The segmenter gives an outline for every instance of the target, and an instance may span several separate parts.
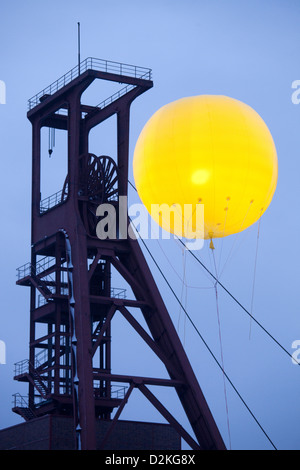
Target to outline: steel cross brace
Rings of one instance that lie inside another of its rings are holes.
[[[126,393],[124,398],[121,403],[102,441],[100,446],[100,450],[103,450],[123,410],[134,388],[138,388],[141,392],[169,423],[171,425],[193,450],[201,450],[198,444],[173,416],[169,412],[164,406],[146,386],[145,383],[150,382],[151,384],[151,379],[141,378],[134,377],[136,378],[131,379],[130,385]],[[112,375],[108,377],[110,381],[110,379],[115,380],[115,376]],[[169,384],[165,381],[165,385],[171,385],[171,380]]]

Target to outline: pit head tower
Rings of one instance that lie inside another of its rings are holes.
[[[32,196],[31,261],[18,269],[18,284],[30,287],[30,323],[29,358],[16,364],[15,379],[28,383],[28,401],[16,394],[13,410],[28,421],[47,415],[72,417],[74,424],[74,440],[76,449],[89,449],[104,448],[133,390],[138,389],[188,444],[193,449],[224,449],[225,446],[141,249],[138,240],[122,236],[117,227],[117,239],[99,239],[96,232],[98,205],[105,203],[113,204],[118,212],[120,196],[127,196],[128,184],[130,106],[133,101],[153,86],[151,69],[92,58],[88,58],[41,92],[29,100],[28,118],[32,125]],[[168,378],[112,374],[112,346],[119,347],[113,340],[111,325],[117,315],[121,314],[165,366]],[[67,137],[67,170],[61,190],[49,197],[41,199],[41,132],[43,128],[64,130]],[[89,131],[116,114],[117,155],[103,155],[100,141],[98,155],[89,151]],[[194,435],[186,431],[149,388],[154,385],[174,388],[178,396],[178,404],[183,407]],[[120,83],[124,86],[116,93],[98,105],[87,105],[82,102],[84,93],[96,80]],[[124,291],[111,285],[111,271],[113,267],[127,283],[133,292],[132,298],[126,298]],[[97,443],[96,428],[98,422],[110,423],[101,444]],[[140,324],[135,314],[138,309],[142,312],[148,331]]]

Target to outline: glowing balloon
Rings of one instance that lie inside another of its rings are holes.
[[[192,205],[194,215],[196,204],[204,204],[204,239],[222,237],[242,231],[257,221],[270,204],[276,188],[278,169],[276,149],[271,134],[261,117],[249,106],[237,100],[225,96],[209,95],[201,95],[181,99],[164,106],[155,113],[146,124],[138,139],[134,153],[133,168],[136,187],[142,201],[157,223],[170,232],[189,237],[189,230],[184,210],[184,205]],[[173,217],[171,224],[162,217],[162,212],[154,214],[150,207],[154,204],[180,208],[184,220],[178,222],[178,217]],[[193,215],[190,227],[192,231],[196,228]]]

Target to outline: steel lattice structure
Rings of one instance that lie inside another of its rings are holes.
[[[29,399],[27,403],[16,400],[14,410],[28,420],[50,413],[73,416],[76,434],[77,449],[96,449],[95,419],[111,420],[111,425],[102,444],[102,449],[133,389],[138,388],[193,449],[225,449],[224,444],[150,270],[137,240],[120,236],[115,240],[100,240],[95,233],[97,218],[96,211],[99,204],[109,202],[117,208],[121,196],[127,196],[128,184],[129,125],[130,107],[133,100],[153,86],[151,70],[129,65],[89,58],[29,101],[28,118],[32,125],[32,201],[31,262],[18,269],[18,284],[30,286],[30,344],[29,359],[16,364],[15,379],[29,383]],[[130,376],[112,374],[111,353],[111,323],[117,311],[124,317],[163,363],[170,379]],[[68,173],[62,191],[41,202],[41,131],[43,127],[66,130],[68,137]],[[105,155],[94,155],[89,152],[89,131],[113,115],[117,115],[117,160]],[[195,439],[189,434],[149,389],[152,384],[174,388],[195,434]],[[82,94],[96,79],[125,83],[125,88],[97,106],[84,105],[81,101]],[[111,270],[113,266],[131,287],[134,298],[128,299],[111,286]],[[147,333],[132,313],[136,308],[142,312],[150,333]],[[114,384],[128,383],[127,393],[115,392]],[[39,336],[39,324],[47,328],[47,334]],[[110,419],[115,408],[116,414]],[[97,367],[94,360],[97,356]]]

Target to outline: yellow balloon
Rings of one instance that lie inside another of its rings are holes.
[[[151,215],[162,228],[177,235],[194,238],[196,224],[195,217],[197,204],[204,204],[204,230],[200,237],[208,239],[226,236],[242,231],[257,221],[270,204],[276,188],[278,171],[276,148],[269,130],[260,116],[249,106],[236,99],[217,95],[201,95],[181,99],[164,106],[155,113],[146,124],[139,137],[134,151],[133,168],[136,187],[142,201]],[[164,204],[175,210],[171,212],[171,223],[163,216],[164,212],[150,209]],[[187,216],[183,205],[191,205],[192,209]],[[176,215],[176,211],[181,214],[181,221]]]

